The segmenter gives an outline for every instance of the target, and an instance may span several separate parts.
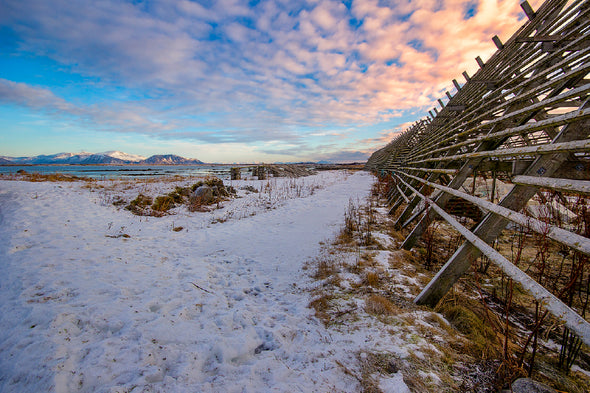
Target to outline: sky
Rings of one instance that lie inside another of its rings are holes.
[[[0,157],[87,151],[92,153],[116,150],[138,155],[175,154],[208,162],[286,162],[327,160],[337,162],[364,161],[374,151],[391,141],[395,134],[426,115],[440,97],[446,103],[445,92],[455,93],[452,78],[463,84],[463,70],[472,75],[478,68],[475,57],[487,60],[496,50],[491,38],[496,34],[505,42],[526,20],[517,0],[382,0],[310,1],[287,0],[251,1],[129,0],[0,0]],[[536,10],[540,1],[528,1]]]

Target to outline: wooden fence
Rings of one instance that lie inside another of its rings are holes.
[[[479,69],[472,77],[464,72],[465,84],[452,80],[457,93],[438,100],[440,108],[429,112],[430,116],[415,123],[386,146],[373,154],[365,167],[381,176],[389,176],[394,184],[388,196],[392,214],[403,207],[395,226],[413,228],[401,246],[410,250],[436,217],[442,217],[466,239],[414,301],[419,304],[435,305],[481,254],[485,255],[525,289],[590,346],[590,323],[490,246],[510,222],[527,226],[557,242],[586,256],[590,255],[590,239],[570,230],[551,225],[522,213],[529,200],[541,190],[558,190],[577,195],[590,195],[590,81],[588,77],[590,67],[590,1],[547,0],[535,13],[526,1],[521,6],[527,17],[526,23],[504,44],[498,37],[492,38],[498,49],[486,63],[476,57]],[[461,198],[486,212],[472,229],[465,228],[445,207],[452,198]],[[481,198],[466,190],[466,180],[482,175],[493,181],[491,198]],[[496,204],[494,193],[497,176],[512,184],[509,192]]]

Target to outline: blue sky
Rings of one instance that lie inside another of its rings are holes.
[[[462,1],[397,0],[307,1],[282,0],[260,1],[198,1],[180,0],[136,1],[44,0],[0,0],[0,156],[25,156],[66,152],[118,150],[141,155],[172,153],[209,162],[261,162],[323,160],[346,161],[364,160],[373,151],[390,141],[396,132],[424,116],[447,91],[453,92],[451,80],[466,70],[471,74],[477,69],[474,57],[488,58],[495,49],[490,37],[497,34],[505,41],[524,20],[517,0]],[[530,1],[535,9],[540,2]]]

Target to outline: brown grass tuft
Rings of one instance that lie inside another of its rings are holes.
[[[398,306],[386,298],[380,295],[372,294],[365,301],[365,311],[370,314],[377,315],[393,315],[398,314],[401,310]]]
[[[309,307],[313,308],[315,311],[315,316],[326,324],[326,325],[330,323],[331,318],[329,314],[330,307],[331,307],[330,303],[333,299],[333,296],[328,294],[322,294],[313,300],[309,303]]]
[[[374,288],[377,288],[381,286],[382,281],[381,276],[379,273],[375,272],[367,272],[363,281],[364,284],[370,286]]]
[[[325,255],[316,259],[314,264],[315,266],[315,270],[312,277],[317,280],[322,280],[335,275],[338,271],[334,261],[329,259]]]
[[[493,313],[487,313],[483,305],[476,300],[471,299],[464,296],[458,295],[456,299],[444,298],[434,310],[440,312],[449,322],[453,327],[466,336],[470,344],[466,349],[472,355],[477,358],[484,359],[496,358],[501,356],[502,352],[502,344],[495,332],[494,325],[500,325],[501,323]]]

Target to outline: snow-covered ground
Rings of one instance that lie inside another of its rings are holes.
[[[104,181],[105,188],[89,187],[83,182],[68,183],[0,181],[0,391],[29,392],[51,391],[158,392],[301,392],[358,391],[358,382],[339,365],[350,363],[367,339],[366,333],[348,337],[328,331],[309,308],[309,273],[303,269],[304,264],[320,252],[321,242],[332,237],[340,228],[349,200],[365,199],[374,178],[364,171],[351,174],[338,170],[300,179],[249,180],[232,182],[241,197],[224,203],[222,208],[206,213],[190,213],[182,206],[171,215],[157,218],[136,216],[110,203],[120,195],[130,200],[139,193],[171,192],[175,184]],[[408,391],[399,372],[381,384],[388,391]],[[240,189],[247,184],[254,186],[260,193],[247,193]]]

